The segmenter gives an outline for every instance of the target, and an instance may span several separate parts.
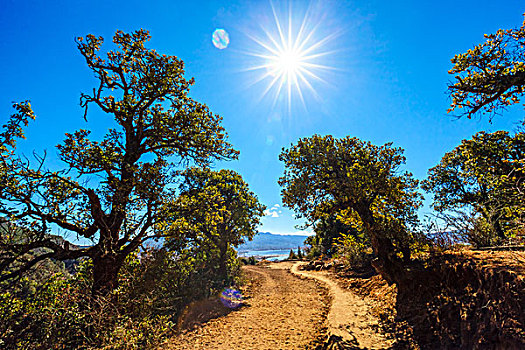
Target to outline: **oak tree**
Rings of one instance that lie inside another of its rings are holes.
[[[398,256],[403,255],[405,262],[410,259],[410,245],[413,239],[410,229],[417,221],[416,210],[421,204],[421,197],[417,190],[418,183],[409,172],[400,170],[405,161],[402,148],[394,148],[390,142],[380,147],[353,137],[337,139],[329,135],[325,136],[315,135],[309,138],[303,138],[280,154],[280,160],[284,162],[285,172],[278,182],[282,187],[283,204],[296,212],[297,216],[305,218],[310,225],[314,225],[329,216],[338,215],[346,225],[351,225],[368,236],[376,257],[375,266],[389,281],[395,281],[401,270],[403,262]]]
[[[478,45],[464,53],[455,55],[451,61],[455,66],[448,72],[455,75],[455,81],[449,85],[449,91],[452,101],[449,112],[454,111],[461,116],[466,115],[469,119],[478,112],[489,114],[490,119],[495,114],[507,107],[521,102],[525,87],[525,21],[520,28],[504,30],[500,29],[494,34],[485,35],[486,41]]]
[[[174,179],[170,170],[189,162],[205,166],[215,159],[235,159],[238,154],[227,141],[227,135],[221,124],[221,117],[212,113],[207,106],[188,97],[189,90],[194,81],[184,77],[184,63],[175,56],[162,55],[145,46],[150,37],[147,31],[139,30],[131,33],[117,31],[113,38],[116,49],[101,53],[103,38],[90,35],[77,38],[77,46],[87,65],[98,81],[91,93],[81,93],[80,103],[84,110],[84,119],[88,120],[88,107],[96,107],[112,119],[113,125],[101,140],[94,140],[90,135],[90,131],[82,129],[66,135],[65,140],[57,146],[58,156],[65,166],[59,171],[46,169],[45,154],[32,162],[16,153],[16,139],[24,136],[23,127],[35,116],[28,101],[14,104],[16,112],[11,116],[0,135],[0,211],[4,229],[0,236],[0,281],[15,277],[47,258],[62,260],[89,257],[93,263],[93,294],[105,294],[117,286],[117,276],[125,258],[151,236],[163,234],[155,230],[156,222],[163,219],[157,213],[167,194],[166,187]],[[94,241],[92,246],[74,248],[68,243],[58,244],[48,233],[59,231]],[[14,231],[24,232],[23,239],[12,239]],[[14,264],[16,268],[7,271]]]

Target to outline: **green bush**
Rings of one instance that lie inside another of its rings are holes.
[[[208,297],[219,292],[227,283],[219,276],[214,256],[201,251],[197,254],[191,255],[186,251],[176,253],[161,249],[152,249],[129,255],[119,276],[119,287],[104,298],[91,296],[91,260],[85,260],[79,265],[77,274],[73,277],[61,274],[56,274],[32,290],[21,293],[4,290],[0,295],[0,349],[7,349],[154,349],[173,332],[178,318],[185,306],[196,300]],[[232,283],[240,283],[240,264],[234,251],[227,262]]]
[[[57,275],[48,280],[33,293],[24,297],[18,297],[12,293],[6,292],[0,295],[0,347],[4,349],[40,349],[63,348],[80,348],[86,337],[86,324],[90,324],[87,301],[76,281]]]
[[[314,260],[319,257],[323,255],[323,239],[316,234],[311,236],[307,237],[304,243],[310,246],[305,249],[306,257],[306,259],[310,260]]]
[[[344,234],[339,238],[337,240],[337,250],[336,257],[337,257],[343,260],[344,264],[349,266],[355,269],[359,269],[369,265],[372,259],[371,249],[370,245],[366,244],[364,241],[356,239],[355,235],[349,234]]]
[[[240,264],[245,265],[256,265],[257,263],[257,259],[253,256],[251,256],[247,258],[245,257],[240,257],[239,260]]]

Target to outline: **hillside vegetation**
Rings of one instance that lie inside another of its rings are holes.
[[[0,132],[0,345],[1,349],[154,349],[177,333],[191,306],[220,301],[226,306],[223,313],[255,338],[257,332],[267,332],[255,339],[254,348],[268,347],[260,339],[271,339],[274,347],[316,346],[320,348],[358,348],[355,330],[336,334],[327,342],[306,338],[303,331],[323,336],[323,321],[333,324],[324,307],[345,310],[336,300],[358,300],[363,310],[372,310],[359,298],[334,296],[347,293],[321,272],[303,273],[327,285],[332,299],[327,302],[325,290],[282,271],[269,273],[262,267],[243,267],[235,249],[254,238],[266,209],[239,173],[228,169],[212,170],[215,161],[237,160],[239,153],[229,142],[221,117],[188,95],[194,80],[184,78],[184,63],[175,56],[163,55],[147,47],[150,35],[143,29],[129,33],[115,32],[112,50],[102,50],[104,39],[90,34],[76,39],[78,50],[97,82],[91,92],[80,94],[84,120],[88,121],[88,107],[98,109],[111,126],[99,140],[84,128],[67,134],[56,150],[61,166],[48,167],[46,153],[29,158],[18,152],[16,143],[24,137],[24,128],[36,117],[29,100],[12,104],[14,111]],[[359,318],[359,328],[365,328],[366,320],[375,320],[360,336],[363,344],[373,344],[366,336],[372,336],[386,347],[433,348],[525,348],[524,254],[506,250],[525,246],[525,132],[480,131],[445,154],[424,180],[418,180],[406,167],[404,149],[390,142],[380,145],[351,136],[314,135],[301,138],[279,153],[285,169],[279,181],[283,203],[316,234],[307,238],[306,258],[319,260],[306,266],[319,271],[328,260],[331,267],[351,274],[357,295],[366,291],[391,298],[377,301],[391,310],[383,315]],[[452,59],[455,81],[448,86],[452,102],[450,111],[465,111],[457,117],[485,112],[490,116],[521,100],[525,87],[525,25],[486,36],[485,42]],[[434,215],[423,223],[418,214],[423,199],[422,188],[431,196]],[[241,299],[239,289],[258,280],[263,282],[250,310],[250,299]],[[199,332],[217,332],[211,322],[209,328],[172,340],[192,349]],[[280,323],[268,321],[276,315],[289,326],[286,340],[273,333]],[[256,320],[237,318],[252,314],[266,316],[265,328],[248,331]],[[56,234],[88,240],[92,244],[78,247]],[[144,243],[155,241],[163,243],[147,248]],[[292,328],[296,316],[304,323]],[[377,317],[384,317],[380,333]],[[229,312],[244,305],[244,312]],[[353,308],[356,317],[363,311]]]

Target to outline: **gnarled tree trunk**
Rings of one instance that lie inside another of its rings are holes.
[[[371,203],[361,203],[356,209],[370,236],[373,251],[377,258],[372,263],[377,272],[381,274],[388,283],[395,283],[401,280],[404,273],[403,262],[396,254],[396,248],[391,239],[387,237],[386,232],[383,232],[382,228],[377,225],[370,208]],[[403,256],[404,260],[410,260],[410,250],[403,249]]]
[[[102,296],[106,295],[113,290],[118,287],[118,274],[123,263],[123,257],[116,253],[106,253],[93,257],[93,275],[92,296]]]

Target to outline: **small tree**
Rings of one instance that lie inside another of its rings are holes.
[[[280,155],[280,160],[284,162],[285,172],[278,182],[282,187],[283,204],[295,211],[297,216],[306,218],[308,224],[313,225],[327,215],[338,215],[345,224],[351,225],[368,236],[377,258],[376,267],[389,281],[394,281],[400,272],[402,262],[398,259],[398,254],[402,255],[405,261],[410,260],[410,245],[413,239],[409,228],[417,222],[416,210],[421,204],[421,196],[417,191],[417,182],[409,172],[402,172],[398,169],[405,161],[402,148],[393,148],[390,143],[379,146],[350,137],[336,139],[331,136],[314,136],[300,140],[288,149],[284,149]]]
[[[14,241],[8,230],[3,230],[0,237],[0,281],[15,277],[47,258],[62,260],[89,257],[93,262],[93,294],[104,294],[117,287],[117,276],[125,258],[150,236],[162,234],[154,230],[156,221],[163,220],[158,211],[167,194],[166,187],[173,179],[169,170],[182,162],[194,162],[204,166],[214,159],[234,159],[238,154],[227,141],[227,136],[221,124],[221,117],[210,112],[207,106],[190,98],[187,93],[194,80],[185,80],[183,62],[175,56],[162,55],[144,46],[150,37],[147,31],[141,30],[129,34],[117,31],[112,40],[118,49],[107,52],[105,58],[98,54],[104,39],[91,35],[77,38],[77,46],[87,65],[99,82],[91,93],[80,95],[86,121],[89,106],[97,107],[113,119],[114,125],[100,141],[91,140],[89,131],[82,129],[66,135],[65,141],[57,146],[59,157],[65,165],[62,171],[52,171],[45,168],[45,156],[36,158],[36,166],[15,153],[16,139],[23,137],[23,127],[35,116],[28,101],[13,105],[17,113],[12,115],[0,136],[0,214],[4,226],[23,231],[25,236],[22,240]],[[69,244],[59,244],[47,234],[56,228],[93,241],[93,246],[71,250]],[[23,259],[29,252],[34,257],[28,261]],[[16,270],[7,272],[7,266],[16,266]]]
[[[297,257],[300,261],[301,260],[303,259],[303,255],[301,249],[300,245],[299,247],[298,245]]]
[[[246,239],[251,240],[257,232],[257,228],[264,213],[265,208],[258,200],[255,194],[249,190],[248,186],[239,174],[230,170],[213,171],[206,168],[190,168],[181,172],[183,180],[178,189],[178,195],[174,194],[171,201],[166,203],[163,210],[167,226],[159,229],[168,232],[171,236],[182,237],[205,250],[208,255],[217,256],[219,275],[223,277],[225,282],[229,283],[228,261],[233,253],[232,248],[244,243]],[[168,247],[171,242],[168,238]]]

